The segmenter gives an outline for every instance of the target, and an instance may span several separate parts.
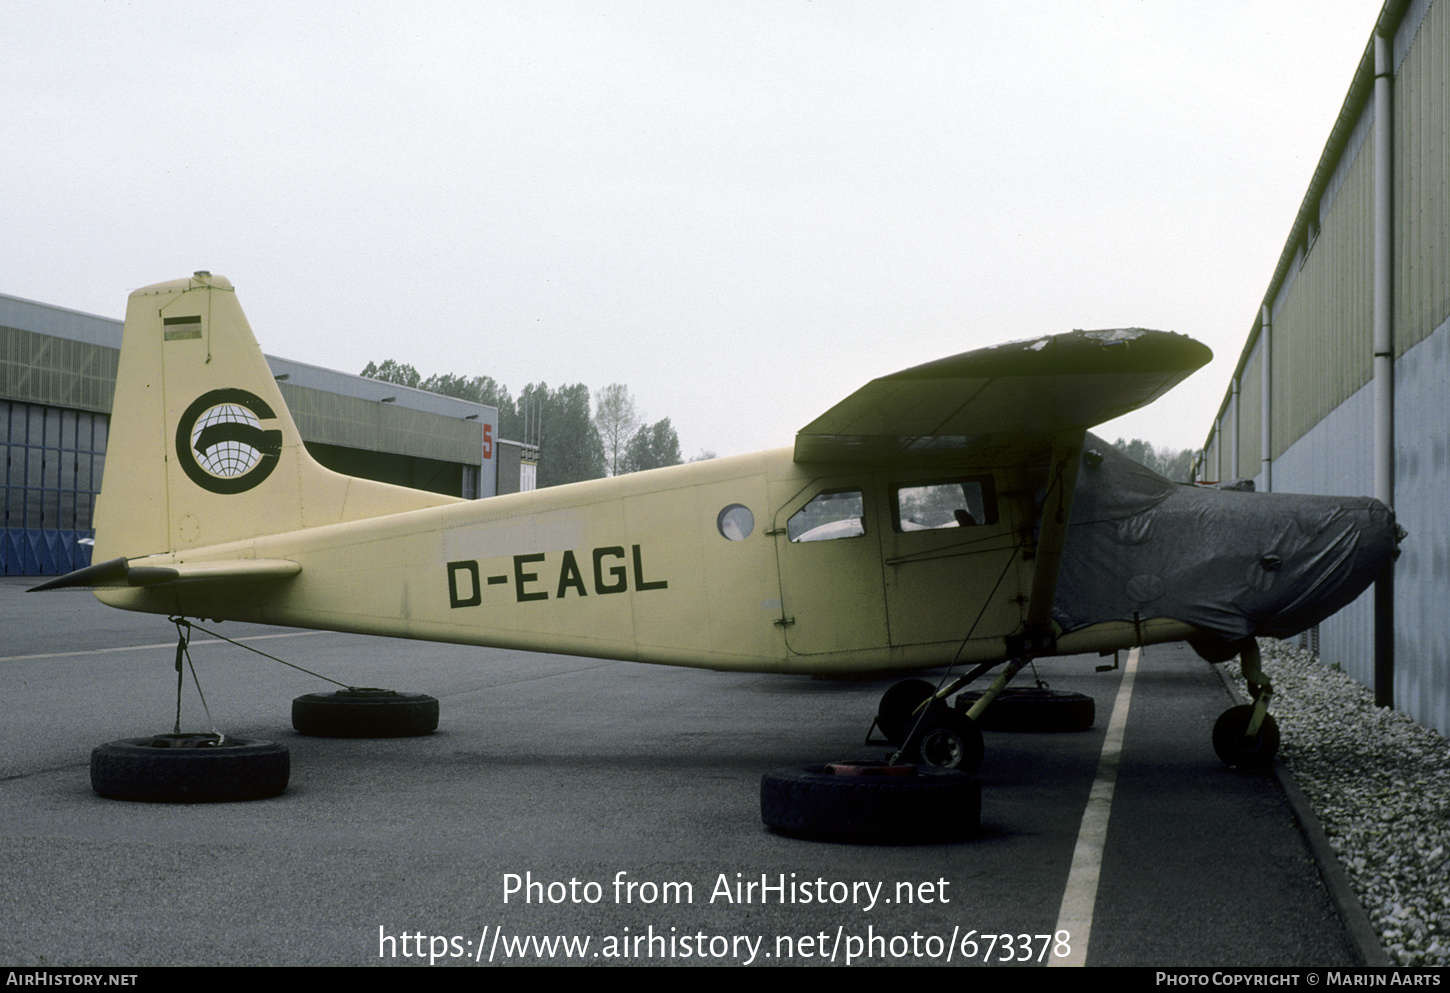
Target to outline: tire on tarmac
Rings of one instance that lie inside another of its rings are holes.
[[[222,738],[208,734],[172,734],[113,741],[94,748],[91,758],[91,784],[96,794],[113,799],[163,803],[195,803],[255,800],[276,796],[286,789],[290,776],[290,757],[287,747],[276,742],[241,738]]]
[[[959,841],[972,836],[979,828],[981,790],[979,780],[962,772],[917,767],[913,775],[835,775],[822,766],[780,769],[763,775],[761,785],[761,816],[766,826],[777,833],[815,840],[860,844],[921,844]]]
[[[1003,690],[978,718],[978,727],[987,731],[1026,732],[1075,732],[1091,729],[1095,720],[1095,700],[1090,696],[1075,692],[1036,688],[1009,688]],[[960,694],[961,707],[968,708],[982,695],[981,691],[970,691]]]
[[[312,693],[295,698],[292,707],[293,729],[304,735],[325,737],[374,738],[420,736],[436,730],[439,718],[439,701],[428,695],[373,688],[351,688],[329,693]]]

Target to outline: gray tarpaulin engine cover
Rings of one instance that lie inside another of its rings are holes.
[[[1095,436],[1087,436],[1053,616],[1066,633],[1104,621],[1167,618],[1187,622],[1230,641],[1256,635],[1287,637],[1316,624],[1356,598],[1389,562],[1397,542],[1393,515],[1379,500],[1236,491],[1173,483],[1134,462]]]

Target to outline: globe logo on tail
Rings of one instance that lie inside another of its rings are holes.
[[[179,420],[175,442],[180,465],[191,480],[203,488],[218,494],[238,494],[254,488],[269,476],[280,456],[282,437],[280,430],[262,428],[262,421],[274,419],[276,415],[266,402],[247,391],[233,388],[208,391],[191,404]]]

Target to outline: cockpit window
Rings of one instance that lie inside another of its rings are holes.
[[[862,490],[850,490],[819,494],[789,518],[787,525],[789,539],[793,542],[804,542],[856,537],[864,534]]]
[[[983,476],[898,486],[893,489],[894,527],[900,532],[966,527],[995,523],[997,519],[995,498],[991,477]]]

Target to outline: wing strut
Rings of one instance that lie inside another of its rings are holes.
[[[1034,658],[1051,650],[1056,640],[1051,627],[1053,606],[1065,548],[1081,458],[1085,442],[1085,430],[1060,433],[1054,437],[1049,484],[1039,530],[1033,581],[1023,632],[1008,639],[1009,664],[966,712],[974,722],[1020,670]]]
[[[1059,433],[1054,438],[1050,478],[1039,532],[1032,589],[1028,606],[1024,634],[1029,643],[1026,647],[1033,655],[1037,646],[1030,643],[1040,638],[1051,640],[1050,629],[1053,606],[1061,568],[1086,432],[1082,430]]]

